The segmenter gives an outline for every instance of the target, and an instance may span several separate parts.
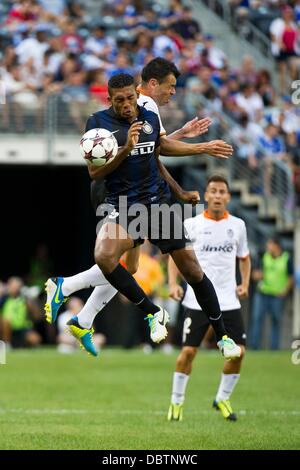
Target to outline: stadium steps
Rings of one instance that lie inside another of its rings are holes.
[[[243,181],[233,181],[231,184],[234,208],[237,215],[243,218],[247,224],[248,230],[251,234],[251,240],[256,239],[258,242],[265,241],[270,237],[275,236],[279,237],[282,243],[283,249],[292,252],[294,243],[294,224],[283,224],[279,211],[278,200],[272,196],[268,198],[268,207],[265,206],[264,200],[261,196],[250,194],[247,182]],[[238,206],[236,199],[240,198],[240,203]]]
[[[234,32],[229,24],[223,20],[200,0],[193,0],[192,3],[194,15],[194,18],[199,21],[204,31],[213,34],[215,37],[215,42],[218,47],[225,52],[232,66],[239,68],[241,63],[241,58],[245,55],[251,55],[254,59],[256,66],[260,68],[268,69],[274,76],[275,72],[275,63],[273,59],[267,57],[250,43],[246,40]]]

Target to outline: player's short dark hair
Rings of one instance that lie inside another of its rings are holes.
[[[149,62],[143,69],[141,73],[142,82],[147,83],[151,79],[156,79],[160,84],[164,81],[168,75],[173,74],[177,80],[178,76],[179,78],[180,73],[174,63],[160,57],[157,57]]]
[[[215,174],[210,176],[207,181],[206,188],[207,188],[210,183],[213,182],[219,182],[224,183],[227,187],[229,193],[230,191],[230,189],[228,181],[223,175]]]
[[[109,79],[108,84],[108,91],[111,96],[111,90],[114,89],[123,88],[129,86],[134,85],[134,80],[133,76],[123,73],[118,74],[114,75]]]

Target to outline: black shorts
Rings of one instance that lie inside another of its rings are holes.
[[[159,248],[163,254],[172,252],[172,251],[184,248],[189,241],[186,235],[182,217],[176,212],[172,208],[168,203],[145,206],[141,205],[141,213],[137,213],[133,215],[129,208],[124,209],[115,207],[108,203],[103,203],[98,206],[96,213],[98,223],[97,226],[97,234],[105,223],[109,222],[121,225],[127,232],[134,242],[134,246],[140,245],[147,239]]]
[[[208,318],[203,311],[185,308],[185,316],[183,330],[182,346],[186,346],[199,347],[210,325]],[[239,309],[222,312],[224,324],[228,336],[240,345],[246,345],[246,335],[244,323],[241,310]]]

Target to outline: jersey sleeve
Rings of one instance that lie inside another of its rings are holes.
[[[94,115],[91,115],[88,119],[86,124],[85,131],[86,132],[92,129],[98,128],[99,126],[98,124],[97,126],[97,121]]]
[[[148,101],[146,97],[145,100],[145,102],[143,104],[146,110],[154,112],[157,116],[159,121],[160,129],[160,135],[166,135],[166,131],[162,123],[159,110],[157,105],[153,99],[152,99]]]
[[[240,233],[238,242],[237,253],[237,257],[241,259],[245,258],[250,255],[248,244],[246,227],[244,222],[242,221],[240,229]]]

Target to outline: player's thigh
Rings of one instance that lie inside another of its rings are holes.
[[[227,333],[230,338],[234,340],[237,344],[241,345],[246,346],[246,333],[245,326],[242,314],[241,309],[235,309],[237,310],[223,311],[222,314],[225,328]]]
[[[119,260],[123,253],[130,249],[134,247],[134,242],[128,234],[126,230],[120,225],[112,222],[107,222],[102,226],[100,231],[97,236],[95,250],[95,256],[99,258],[110,258]]]
[[[199,347],[210,325],[207,316],[200,310],[196,310],[185,308],[185,315],[182,336],[182,347]]]
[[[122,259],[124,262],[128,271],[133,274],[138,270],[140,251],[140,246],[137,246],[127,251],[123,254]]]

